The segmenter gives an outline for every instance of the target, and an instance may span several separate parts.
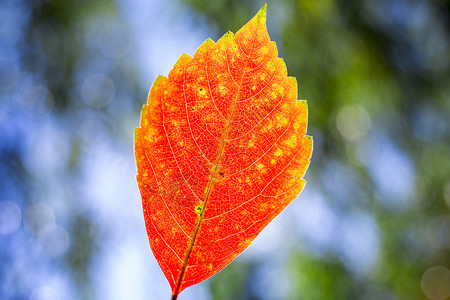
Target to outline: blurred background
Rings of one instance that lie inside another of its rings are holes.
[[[261,233],[252,246],[219,274],[183,292],[179,300],[198,299],[203,300],[360,299],[383,300],[450,299],[450,2],[437,0],[281,0],[268,2],[268,30],[287,66],[289,74],[298,78],[300,99],[307,99],[309,106],[309,134],[314,136],[315,147],[305,189],[299,197]],[[170,299],[170,288],[151,252],[145,231],[133,152],[133,130],[138,125],[141,106],[145,103],[149,88],[158,74],[167,75],[182,52],[193,55],[197,47],[210,36],[215,41],[228,30],[235,32],[261,9],[263,1],[237,0],[99,0],[1,0],[0,5],[0,299],[58,300],[67,299]]]

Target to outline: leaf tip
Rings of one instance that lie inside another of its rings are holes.
[[[267,4],[266,2],[260,10],[259,10],[254,19],[259,23],[260,22],[265,24],[266,22],[267,8]]]
[[[166,78],[166,77],[160,74],[159,74],[154,81],[153,86],[158,85],[159,85],[160,82]]]
[[[155,79],[151,88],[148,95],[147,99],[147,103],[150,103],[150,101],[152,94],[156,92],[161,85],[163,85],[165,80],[167,80],[168,79],[164,76],[160,74],[155,78]],[[145,105],[144,106],[145,108]]]
[[[189,54],[184,53],[183,52],[177,61],[175,65],[184,65],[192,60],[191,56],[187,55]]]
[[[267,5],[267,3],[265,3],[258,13],[257,15],[261,17],[262,18],[266,19]]]
[[[267,3],[263,5],[263,6],[253,18],[243,27],[238,31],[240,31],[246,27],[247,25],[252,23],[258,26],[262,26],[261,25],[265,27],[266,23],[267,7]]]

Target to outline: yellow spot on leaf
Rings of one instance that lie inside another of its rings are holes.
[[[218,87],[219,92],[222,94],[226,93],[226,88],[223,86],[219,84]]]
[[[278,157],[282,155],[283,153],[283,152],[279,147],[274,154],[277,158]]]
[[[201,214],[203,209],[203,203],[200,204],[195,206],[195,211],[197,214]]]
[[[200,95],[206,95],[206,88],[202,87],[199,87],[197,90]]]
[[[295,143],[288,139],[288,140],[285,141],[284,144],[291,148],[293,148],[295,145]]]
[[[291,148],[295,148],[295,147],[297,144],[298,138],[296,134],[292,134],[289,139],[288,139],[283,143],[286,145]]]
[[[276,116],[276,120],[278,121],[277,123],[277,127],[281,127],[283,125],[287,125],[288,123],[288,119],[281,113]]]

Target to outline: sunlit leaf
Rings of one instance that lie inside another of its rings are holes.
[[[249,246],[262,229],[299,195],[305,183],[302,178],[308,166],[312,150],[312,138],[306,135],[307,123],[307,102],[297,100],[297,83],[295,78],[288,77],[284,61],[277,57],[276,44],[270,40],[266,27],[266,5],[255,17],[235,34],[228,32],[216,43],[208,39],[197,50],[193,57],[182,54],[167,78],[161,75],[156,79],[150,92],[147,105],[143,107],[140,126],[135,131],[135,152],[138,171],[137,179],[141,194],[147,231],[152,250],[172,289],[172,299],[176,299],[181,291],[216,274]]]

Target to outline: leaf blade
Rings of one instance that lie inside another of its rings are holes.
[[[145,220],[151,248],[171,286],[173,295],[177,295],[187,287],[202,281],[218,272],[249,246],[258,233],[299,194],[305,183],[302,178],[308,165],[312,150],[312,139],[306,135],[307,119],[306,101],[297,101],[297,84],[295,78],[289,77],[283,60],[279,59],[275,43],[270,41],[265,24],[266,10],[265,5],[257,15],[235,34],[228,32],[216,43],[209,39],[200,46],[192,58],[185,54],[181,56],[167,78],[160,76],[155,80],[149,95],[148,103],[142,110],[140,127],[136,129],[135,148],[138,171],[137,178],[142,197]]]

